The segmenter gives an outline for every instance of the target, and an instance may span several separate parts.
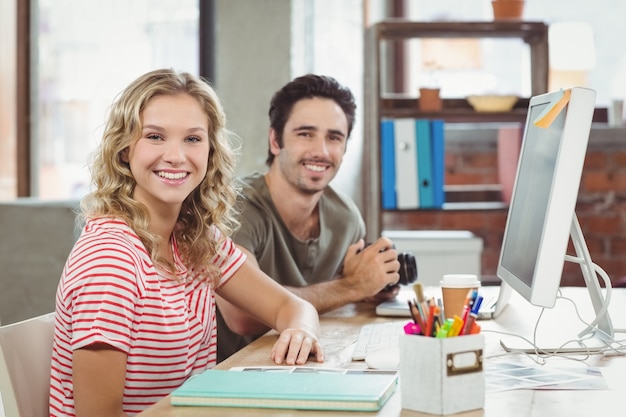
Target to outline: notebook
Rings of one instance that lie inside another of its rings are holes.
[[[477,319],[482,320],[486,320],[495,318],[499,316],[509,303],[511,293],[511,289],[506,283],[502,282],[496,286],[484,286],[479,289],[479,293],[485,298],[478,313]],[[405,317],[411,317],[407,301],[415,298],[414,292],[410,290],[403,290],[395,299],[386,301],[379,304],[376,308],[376,314],[380,316]]]
[[[314,410],[375,411],[380,409],[397,387],[397,373],[372,373],[346,374],[318,372],[314,373],[272,372],[250,372],[219,370],[208,370],[189,379],[180,387],[171,393],[171,404],[175,406],[204,406],[270,408]]]

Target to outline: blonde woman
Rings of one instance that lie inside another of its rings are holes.
[[[304,364],[312,353],[317,361],[323,361],[323,352],[318,341],[319,319],[314,307],[286,290],[250,263],[228,237],[237,226],[234,210],[237,192],[233,187],[234,153],[229,144],[222,107],[215,93],[207,83],[197,77],[169,70],[157,70],[141,76],[127,87],[112,106],[100,146],[94,156],[91,168],[93,189],[82,201],[84,228],[66,263],[57,292],[55,332],[51,374],[50,416],[133,416],[164,397],[189,377],[215,365],[217,341],[214,292],[281,333],[270,354],[276,364]],[[245,328],[248,315],[224,317],[232,331]]]

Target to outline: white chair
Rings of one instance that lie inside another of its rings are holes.
[[[0,327],[0,389],[6,417],[49,417],[50,370],[54,327],[54,312],[48,314]]]

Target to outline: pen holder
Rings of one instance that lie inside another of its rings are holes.
[[[400,360],[399,365],[402,408],[427,413],[444,415],[483,408],[485,399],[485,382],[483,368],[483,357],[484,339],[482,334],[445,338],[439,338],[411,335],[402,335],[400,339]]]

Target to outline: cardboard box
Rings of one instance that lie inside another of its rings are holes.
[[[441,415],[446,415],[483,408],[485,399],[485,382],[483,364],[484,337],[480,334],[444,338],[438,338],[404,334],[400,338],[400,361],[399,366],[400,376],[401,404],[403,409]]]
[[[417,265],[418,279],[425,286],[438,286],[443,275],[460,273],[481,276],[481,260],[483,245],[482,238],[475,236],[472,232],[463,230],[422,230],[418,231],[400,230],[387,230],[382,232],[383,236],[390,238],[394,243],[399,252],[412,252],[415,256]]]

